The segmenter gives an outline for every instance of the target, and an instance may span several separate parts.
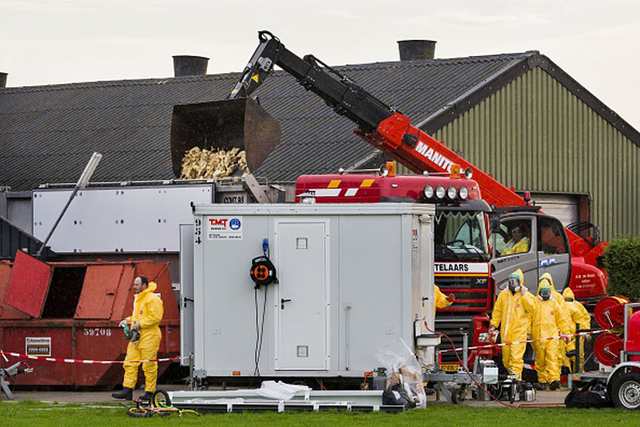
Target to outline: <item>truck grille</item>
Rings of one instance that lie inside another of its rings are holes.
[[[456,277],[437,276],[435,280],[437,285],[441,287],[457,288],[480,289],[486,289],[488,284],[479,282],[477,277],[462,277],[454,276]],[[481,277],[482,279],[486,279],[485,277]]]
[[[435,276],[435,283],[444,294],[454,293],[456,300],[452,306],[441,310],[450,312],[455,311],[471,311],[475,312],[488,310],[491,308],[492,296],[490,283],[490,279],[486,277],[457,277]]]

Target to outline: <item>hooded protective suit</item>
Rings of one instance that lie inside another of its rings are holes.
[[[579,324],[581,330],[590,329],[591,321],[591,316],[583,305],[579,302],[575,300],[574,294],[570,288],[566,288],[562,294],[565,300],[565,305],[571,324],[572,333],[575,333],[577,324]],[[560,346],[560,351],[562,358],[562,362],[561,366],[565,366],[571,368],[572,361],[574,361],[575,357],[568,358],[565,352],[575,350],[576,339],[572,338],[570,342],[565,345],[563,341]],[[580,344],[583,351],[584,340],[581,340]],[[569,299],[572,301],[567,301]]]
[[[551,295],[559,305],[565,316],[569,319],[570,315],[569,310],[565,302],[564,298],[561,294],[557,292],[554,286],[552,277],[550,273],[544,273],[540,278],[540,280],[547,279],[551,285]],[[565,347],[564,341],[560,340],[557,354],[558,356],[558,362],[559,366],[563,366],[564,359],[566,359],[565,354]]]
[[[129,342],[123,367],[125,372],[123,387],[133,389],[135,388],[140,362],[126,362],[132,360],[141,360],[156,359],[161,339],[161,332],[159,326],[164,312],[162,300],[154,293],[157,287],[156,282],[150,282],[147,288],[135,296],[132,316],[125,319],[131,326],[136,322],[140,323],[140,337],[137,343]],[[155,392],[157,380],[157,362],[146,362],[142,364],[145,377],[145,392]]]
[[[560,305],[561,309],[565,311],[568,316],[568,310],[566,306],[564,297],[559,293],[555,289],[552,277],[550,273],[544,273],[540,278],[540,280],[544,279],[548,280],[551,286],[551,294],[556,301]]]
[[[527,292],[523,293],[524,287],[524,276],[522,271],[518,269],[511,275],[515,275],[520,279],[521,289],[514,294],[507,288],[501,291],[496,301],[492,314],[490,325],[495,328],[500,327],[501,342],[526,341],[530,322],[530,317],[535,305],[535,301],[532,295]],[[502,346],[502,354],[503,364],[507,370],[521,378],[523,367],[523,356],[526,349],[526,343],[516,344]]]
[[[441,308],[445,308],[451,305],[453,303],[448,301],[446,295],[440,291],[439,287],[436,285],[434,285],[435,303],[435,307],[439,309]]]
[[[571,334],[571,327],[569,319],[559,302],[555,298],[552,291],[549,300],[544,301],[540,296],[540,291],[543,287],[547,287],[553,290],[554,286],[551,276],[546,272],[540,279],[537,293],[538,295],[532,317],[531,328],[531,338],[534,340],[544,340],[531,342],[535,353],[535,367],[538,374],[538,381],[543,384],[556,381],[560,382],[560,366],[558,358],[559,339],[545,340],[550,337],[559,337],[559,330],[564,334]]]
[[[544,273],[540,278],[540,282],[544,279],[548,280],[551,286],[551,295],[560,306],[563,311],[568,315],[568,309],[566,306],[565,300],[562,294],[561,294],[556,291],[552,277],[550,273]]]

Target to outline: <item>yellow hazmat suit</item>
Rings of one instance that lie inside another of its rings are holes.
[[[500,255],[507,255],[521,253],[525,253],[529,251],[529,238],[524,237],[516,243],[512,240],[509,241]]]
[[[565,305],[571,324],[572,333],[575,333],[577,324],[579,324],[582,330],[590,329],[591,321],[591,316],[583,305],[579,302],[575,300],[574,294],[570,288],[566,288],[562,294],[565,300]],[[574,336],[568,344],[564,345],[564,342],[561,343],[561,347],[562,365],[571,368],[572,361],[574,361],[576,357],[568,358],[565,353],[574,350],[576,340]],[[584,340],[581,340],[581,350],[583,350]]]
[[[448,301],[446,295],[440,291],[439,287],[436,285],[434,285],[435,303],[435,307],[439,309],[441,308],[445,308],[451,305],[453,303]]]
[[[524,276],[521,270],[517,269],[511,276],[516,276],[520,279],[521,289],[515,294],[507,288],[501,291],[496,301],[492,314],[490,325],[495,328],[500,327],[501,341],[504,343],[516,341],[526,341],[530,322],[530,317],[535,305],[535,301],[532,295],[528,292],[522,293],[524,286]],[[502,346],[502,354],[503,364],[507,370],[521,378],[523,367],[523,356],[526,349],[526,343],[509,345]]]
[[[135,388],[140,362],[126,362],[132,360],[141,360],[156,359],[161,339],[161,332],[159,326],[164,312],[162,300],[154,292],[157,287],[156,283],[150,282],[147,288],[135,296],[132,316],[125,319],[132,327],[135,322],[140,323],[140,337],[137,343],[129,342],[123,367],[125,372],[123,387],[133,389]],[[157,380],[157,362],[146,362],[142,364],[145,377],[145,392],[155,392]]]
[[[540,296],[540,290],[543,288],[555,289],[550,275],[545,274],[540,280],[537,293],[538,295],[532,317],[531,326],[531,339],[536,340],[544,339],[541,341],[534,341],[532,344],[535,354],[535,366],[538,376],[538,383],[545,384],[560,381],[560,366],[558,358],[559,339],[546,340],[546,338],[553,337],[559,337],[559,331],[566,335],[572,331],[568,317],[558,301],[557,302],[552,294],[549,300],[544,301]]]
[[[548,280],[551,285],[551,294],[552,296],[560,306],[567,316],[568,316],[568,309],[566,306],[565,300],[562,294],[558,293],[554,287],[553,281],[552,277],[550,273],[544,273],[540,278],[541,282],[544,279]]]
[[[559,305],[564,314],[568,318],[570,318],[570,313],[563,296],[559,293],[556,290],[553,286],[553,281],[552,277],[550,273],[544,273],[540,278],[540,280],[545,279],[549,281],[552,285],[551,294],[552,296]],[[558,350],[557,354],[558,358],[558,363],[560,367],[563,366],[564,360],[566,359],[565,352],[565,343],[561,339],[558,345]]]

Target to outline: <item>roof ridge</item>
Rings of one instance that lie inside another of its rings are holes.
[[[190,80],[197,81],[204,78],[214,80],[225,80],[241,74],[238,70],[226,73],[197,75],[193,76],[171,77],[158,77],[134,79],[106,80],[28,86],[8,87],[3,88],[1,93],[19,93],[57,91],[72,89],[97,88],[102,87],[166,84],[177,84],[186,82]],[[386,61],[358,64],[346,64],[331,66],[340,69],[356,69],[386,67],[390,65],[406,67],[417,67],[445,65],[464,62],[475,63],[498,59],[518,59],[529,56],[537,51],[522,52],[468,56],[469,57],[437,58],[424,60]],[[286,72],[279,70],[275,74],[281,74]]]
[[[38,92],[59,91],[71,89],[81,89],[107,87],[128,86],[146,86],[162,84],[182,84],[190,80],[194,81],[198,81],[204,78],[215,80],[225,80],[241,73],[239,72],[231,72],[222,74],[209,74],[192,76],[176,77],[164,77],[137,79],[113,80],[105,80],[89,82],[64,83],[32,86],[6,87],[1,89],[0,94],[7,93],[31,93]]]
[[[465,57],[439,58],[414,60],[404,60],[375,62],[371,63],[355,64],[338,65],[334,68],[359,68],[363,66],[367,68],[384,67],[390,64],[396,65],[417,67],[432,66],[447,65],[453,63],[459,64],[463,62],[472,63],[486,62],[492,60],[517,59],[522,59],[540,53],[537,51],[533,50],[531,51],[510,53],[478,55]]]

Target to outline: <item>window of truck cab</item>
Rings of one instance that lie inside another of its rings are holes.
[[[490,256],[484,212],[478,211],[450,210],[443,209],[436,212],[435,236],[436,249],[435,260],[442,262],[456,262],[465,261],[469,262],[480,261],[488,261]]]
[[[527,253],[531,251],[531,219],[514,219],[502,220],[498,229],[492,232],[492,239],[495,243],[494,251],[494,255],[498,257],[508,256],[523,253]]]
[[[565,238],[563,230],[564,227],[560,221],[555,218],[543,216],[538,217],[538,246],[537,250],[546,254],[564,254],[568,252],[568,243]]]

